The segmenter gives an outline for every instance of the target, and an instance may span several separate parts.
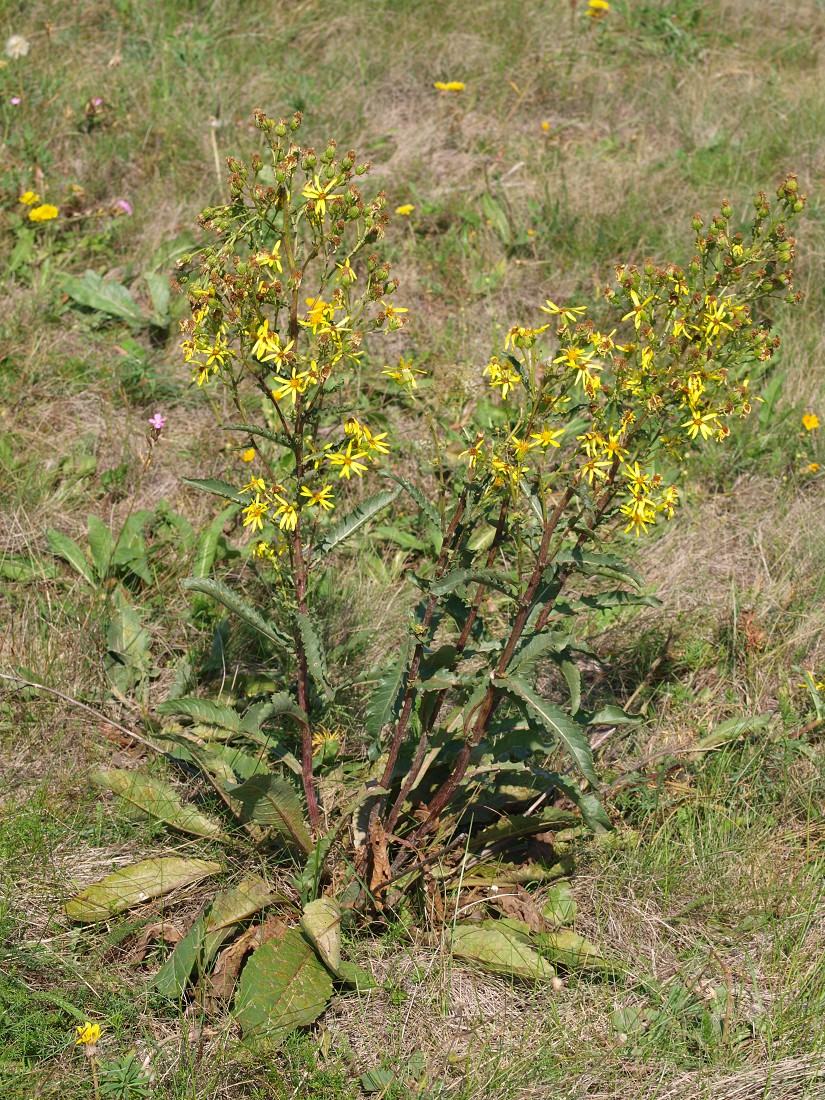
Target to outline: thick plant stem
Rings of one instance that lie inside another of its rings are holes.
[[[473,730],[455,760],[452,772],[430,802],[427,817],[411,836],[411,842],[416,843],[431,830],[435,822],[454,794],[465,775],[472,752],[486,731],[500,699],[500,689],[491,682],[478,709]],[[494,677],[500,677],[504,675],[526,624],[532,601],[538,589],[548,557],[551,540],[563,514],[574,494],[574,487],[570,486],[565,492],[545,525],[537,558],[528,586],[522,598],[507,642],[499,660]]]

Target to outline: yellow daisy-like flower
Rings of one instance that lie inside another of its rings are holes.
[[[243,522],[243,526],[250,526],[253,531],[263,529],[263,520],[266,516],[268,512],[268,504],[260,499],[257,493],[255,499],[246,507],[241,511],[246,517]]]
[[[373,434],[367,425],[362,425],[360,442],[366,447],[368,451],[375,452],[381,454],[389,454],[390,450],[389,446],[385,441],[388,433]]]
[[[272,390],[273,397],[279,401],[289,397],[294,407],[296,403],[298,394],[303,394],[307,387],[309,380],[307,372],[297,372],[293,365],[291,376],[286,379],[275,377],[274,384],[278,387]]]
[[[314,335],[320,325],[328,326],[333,322],[334,318],[335,307],[330,303],[326,303],[320,298],[308,298],[305,300],[308,307],[306,319],[300,323],[307,327],[311,327]]]
[[[404,216],[408,216],[412,213],[415,208],[414,204],[409,203],[405,203],[397,207],[395,212],[399,215]]]
[[[578,315],[586,313],[586,307],[577,307],[561,306],[557,305],[548,299],[545,306],[540,307],[541,311],[549,314],[558,316],[563,323],[568,324],[573,324],[577,323]]]
[[[813,413],[807,413],[802,418],[802,422],[803,426],[807,431],[811,431],[819,427],[820,423],[817,415]]]
[[[34,222],[40,223],[52,220],[58,217],[59,210],[56,206],[49,204],[42,204],[31,209],[29,213],[29,219]]]
[[[718,427],[718,414],[711,411],[703,413],[698,409],[691,409],[691,418],[680,426],[687,429],[687,434],[690,439],[694,439],[697,435],[701,435],[702,439],[708,439]]]
[[[426,372],[422,370],[412,367],[412,358],[406,361],[400,356],[398,369],[384,368],[381,373],[388,376],[409,390],[417,388],[416,375],[426,376]]]
[[[249,482],[241,488],[240,493],[254,493],[258,494],[265,491],[266,487],[264,480],[257,477],[251,477]]]
[[[537,445],[544,449],[550,446],[560,448],[560,443],[557,438],[564,434],[564,429],[550,429],[545,427],[538,433],[532,433],[531,438],[537,440]]]
[[[647,527],[655,522],[655,506],[649,498],[641,496],[637,497],[633,496],[630,501],[620,507],[620,511],[629,518],[629,523],[624,529],[625,533],[634,530],[637,537],[642,533],[646,533]]]
[[[298,519],[298,512],[295,506],[277,494],[275,498],[278,502],[278,506],[275,512],[275,518],[280,517],[279,522],[279,526],[282,530],[295,531]]]
[[[635,291],[631,290],[630,294],[633,304],[633,308],[621,318],[624,321],[632,319],[637,332],[639,329],[642,321],[645,308],[653,299],[653,294],[641,302],[638,295]]]
[[[19,202],[26,205],[32,206],[40,202],[40,195],[37,193],[27,189],[19,198]]]
[[[610,9],[610,5],[609,0],[588,0],[588,15],[593,18],[599,18],[606,14]]]
[[[241,458],[243,462],[249,463],[253,461],[255,457],[256,452],[254,447],[250,447],[241,453]]]
[[[325,214],[326,206],[326,202],[330,191],[334,188],[335,184],[334,180],[323,186],[317,174],[313,179],[312,183],[308,183],[304,188],[302,192],[303,197],[314,202],[315,215],[321,220]]]
[[[334,499],[332,493],[332,487],[328,484],[319,490],[314,491],[305,486],[301,488],[300,493],[307,498],[306,507],[319,507],[326,511],[334,509]]]
[[[332,453],[328,456],[330,465],[339,468],[338,478],[345,477],[349,480],[353,472],[360,478],[368,467],[358,460],[369,456],[366,451],[358,451],[353,453],[354,440],[351,439],[345,452]]]
[[[100,1025],[91,1023],[87,1021],[84,1025],[78,1025],[76,1028],[78,1035],[75,1045],[93,1046],[97,1044],[101,1034],[101,1029]]]
[[[444,92],[457,92],[465,90],[465,84],[458,81],[451,81],[449,82],[435,82],[433,86],[435,89]]]
[[[484,370],[483,374],[489,374],[491,387],[501,387],[501,397],[506,400],[508,393],[522,381],[520,373],[509,363],[502,364],[495,356]]]
[[[270,251],[263,250],[254,256],[254,260],[259,264],[273,269],[282,274],[282,265],[280,255],[281,241],[276,241]]]

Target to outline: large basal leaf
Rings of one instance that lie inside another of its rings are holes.
[[[218,543],[223,533],[224,526],[237,511],[237,505],[231,505],[219,513],[212,522],[199,536],[193,569],[195,579],[207,578],[212,570],[217,552]]]
[[[295,614],[294,618],[301,639],[309,673],[316,686],[329,702],[333,697],[334,693],[327,680],[327,672],[326,659],[322,642],[314,626],[308,616],[299,612]]]
[[[506,841],[512,841],[552,830],[560,830],[576,826],[581,824],[579,817],[572,812],[554,807],[547,807],[542,811],[531,816],[515,814],[505,815],[500,820],[476,833],[469,842],[472,848],[483,848]]]
[[[126,665],[130,666],[142,674],[147,671],[151,663],[151,636],[143,626],[137,612],[129,605],[124,603],[113,612],[107,634],[107,649]]]
[[[114,280],[105,279],[91,270],[87,270],[81,278],[64,274],[61,279],[61,290],[82,305],[92,309],[130,322],[137,325],[144,326],[150,323],[150,319],[137,303],[128,288]]]
[[[89,546],[97,575],[101,580],[105,577],[114,556],[115,546],[113,537],[108,527],[95,515],[89,514],[87,518],[87,525]]]
[[[591,746],[582,728],[559,708],[541,698],[523,681],[510,677],[495,681],[497,686],[503,687],[512,695],[522,700],[532,715],[539,719],[543,726],[563,744],[572,757],[586,779],[594,786],[598,786],[598,778],[595,771]]]
[[[326,530],[320,543],[313,548],[311,561],[313,566],[332,551],[341,545],[376,515],[394,501],[399,494],[400,488],[389,490],[383,490],[369,497],[344,517]]]
[[[324,1011],[332,995],[332,979],[327,969],[318,958],[312,945],[297,929],[291,929],[279,943],[265,943],[251,957],[244,968],[235,1001],[234,1014],[246,1039],[255,1045],[275,1047],[281,1044],[296,1027],[310,1025]]]
[[[613,826],[609,817],[597,795],[592,792],[583,791],[571,777],[551,772],[547,777],[548,781],[558,788],[579,810],[585,823],[596,833],[603,833],[612,830]]]
[[[69,537],[53,528],[47,528],[46,535],[51,553],[69,563],[89,584],[96,584],[96,578],[92,568],[79,545]]]
[[[176,790],[168,784],[138,773],[117,769],[109,769],[94,774],[91,779],[97,786],[110,790],[147,815],[179,831],[196,836],[225,839],[225,834],[220,823],[191,807],[182,804]]]
[[[584,938],[569,930],[538,933],[535,938],[543,953],[553,961],[570,970],[586,969],[604,972],[612,972],[616,970],[616,966],[604,957],[594,945]]]
[[[222,869],[221,864],[213,861],[172,857],[145,860],[119,870],[83,890],[65,905],[65,911],[70,920],[86,923],[102,921],[136,905],[219,873]]]
[[[452,932],[451,951],[454,956],[474,962],[484,969],[497,974],[508,975],[523,981],[532,982],[555,978],[555,968],[546,960],[518,934],[511,929],[489,927],[494,922],[485,922],[485,928],[475,924],[456,924]]]
[[[297,791],[289,782],[273,775],[255,775],[238,786],[226,788],[227,794],[242,806],[243,820],[274,828],[288,844],[297,845],[307,856],[314,846],[304,819],[303,804]]]
[[[406,689],[413,648],[412,638],[408,638],[404,645],[398,658],[391,667],[379,680],[372,692],[367,704],[365,727],[373,741],[379,740],[385,727],[393,725],[399,714]]]
[[[245,504],[249,502],[247,497],[239,493],[235,486],[219,478],[197,479],[182,477],[181,480],[185,483],[204,492],[229,500],[237,504]]]
[[[241,922],[256,913],[273,900],[274,896],[266,882],[257,876],[251,876],[232,888],[217,894],[208,912],[196,920],[185,937],[179,942],[154,979],[154,986],[161,995],[180,999],[196,967],[199,974],[207,971],[220,947],[238,931]]]
[[[334,973],[338,972],[341,962],[341,909],[339,903],[332,897],[321,897],[307,904],[300,919],[302,929],[313,945],[324,964]]]
[[[284,647],[292,648],[292,640],[230,588],[220,582],[207,578],[188,578],[180,582],[186,590],[208,595],[227,608],[268,639]]]
[[[153,311],[152,322],[159,327],[166,327],[169,323],[170,283],[166,276],[156,273],[147,272],[142,276],[148,289]]]
[[[240,715],[232,708],[206,700],[194,697],[183,697],[164,701],[156,707],[158,714],[187,717],[199,723],[210,724],[235,732],[240,732],[242,727],[242,720]]]

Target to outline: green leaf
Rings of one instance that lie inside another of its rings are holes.
[[[328,702],[333,698],[334,693],[327,680],[327,674],[326,659],[322,643],[309,617],[305,614],[299,612],[294,615],[295,621],[302,643],[309,673],[314,683]]]
[[[549,806],[542,812],[531,816],[514,814],[504,816],[498,821],[480,831],[471,838],[470,845],[474,848],[480,847],[485,848],[503,841],[516,840],[550,830],[559,830],[580,825],[580,818],[572,812]]]
[[[0,559],[0,578],[7,580],[21,582],[55,580],[60,578],[61,572],[55,563],[20,555],[8,555]]]
[[[581,705],[581,673],[577,665],[572,659],[561,657],[556,661],[567,683],[570,694],[570,708],[573,715],[577,714]]]
[[[599,575],[622,580],[631,583],[638,588],[644,583],[642,576],[616,555],[605,553],[596,553],[573,547],[568,547],[560,550],[553,559],[554,564],[569,565],[574,566],[575,570],[586,575]]]
[[[242,728],[242,718],[233,708],[210,701],[194,697],[183,697],[164,701],[156,706],[157,714],[188,717],[199,723],[212,724],[233,732],[240,732]]]
[[[311,562],[313,566],[328,554],[342,544],[376,515],[394,501],[399,494],[400,488],[389,490],[383,490],[369,497],[343,518],[327,529],[320,543],[313,548]]]
[[[307,714],[298,704],[288,692],[278,692],[270,696],[270,705],[272,709],[270,712],[270,716],[286,715],[292,718],[301,725],[305,726],[309,726],[309,720]]]
[[[142,276],[147,287],[152,304],[153,314],[152,321],[157,327],[164,328],[169,324],[170,285],[168,277],[155,273],[147,272]]]
[[[456,569],[428,586],[431,594],[439,597],[447,594],[459,587],[472,582],[477,582],[500,591],[510,596],[514,596],[517,591],[517,586],[512,576],[503,574],[499,571],[487,569]]]
[[[597,795],[592,792],[582,791],[578,784],[569,777],[555,773],[551,773],[546,776],[547,782],[555,786],[575,805],[580,812],[584,821],[594,833],[602,833],[611,831],[613,827],[609,817]]]
[[[376,1093],[387,1095],[390,1088],[397,1080],[396,1074],[392,1071],[387,1069],[377,1068],[363,1072],[360,1077],[360,1085],[363,1092],[369,1095]]]
[[[607,704],[596,711],[588,713],[581,712],[577,719],[587,725],[604,725],[637,724],[643,720],[643,716],[630,714],[616,704]]]
[[[571,931],[564,930],[556,932],[542,932],[537,934],[535,938],[543,953],[553,961],[570,970],[597,970],[603,972],[614,972],[617,968],[606,959],[591,942]]]
[[[96,786],[112,791],[129,803],[149,816],[162,822],[179,831],[200,837],[225,838],[225,833],[220,823],[189,806],[183,805],[175,789],[168,784],[138,773],[117,769],[109,769],[93,774],[92,779]]]
[[[324,1011],[332,995],[333,988],[330,974],[318,958],[312,946],[297,929],[293,928],[278,942],[267,942],[255,951],[244,968],[235,1000],[234,1014],[246,1039],[256,1045],[275,1047],[281,1044],[296,1027],[310,1025]]]
[[[240,494],[234,486],[224,480],[216,478],[197,479],[182,477],[181,480],[186,484],[205,492],[231,501],[237,504],[247,505],[249,501],[246,496]]]
[[[507,669],[507,674],[524,673],[541,657],[548,653],[559,654],[568,649],[573,643],[573,636],[567,632],[550,630],[546,630],[537,634],[533,634],[526,639],[515,652]]]
[[[274,828],[286,842],[296,845],[307,855],[313,850],[313,843],[304,820],[302,800],[295,788],[285,780],[273,775],[256,775],[237,786],[227,788],[227,793],[242,806],[244,820]]]
[[[495,683],[523,701],[529,713],[538,718],[542,725],[563,744],[586,779],[594,786],[598,786],[598,778],[595,772],[591,747],[580,725],[573,720],[558,707],[541,698],[523,681],[509,677],[495,681]]]
[[[451,950],[453,955],[476,963],[484,969],[493,973],[508,975],[527,982],[552,979],[555,975],[555,969],[518,935],[512,929],[489,927],[494,923],[499,925],[503,922],[485,922],[486,928],[475,924],[456,924],[451,935]]]
[[[365,729],[374,742],[380,739],[385,728],[394,724],[399,715],[406,689],[413,649],[412,639],[408,638],[402,649],[400,657],[380,679],[374,688],[367,704]]]
[[[47,528],[46,534],[51,552],[56,556],[64,560],[69,564],[90,584],[96,584],[97,579],[87,559],[78,544],[68,536],[52,528]]]
[[[337,974],[341,963],[341,909],[339,903],[332,897],[321,897],[307,904],[300,919],[301,928],[314,946],[319,957],[332,972]]]
[[[231,425],[223,425],[221,430],[242,432],[248,436],[256,436],[264,438],[281,446],[290,449],[294,449],[295,444],[285,433],[273,431],[255,425],[247,424],[233,424]]]
[[[542,914],[547,921],[554,926],[561,927],[572,924],[575,919],[577,909],[570,883],[564,879],[548,889],[546,901],[542,909]]]
[[[69,919],[83,923],[103,921],[133,906],[217,874],[222,870],[221,864],[201,859],[186,859],[175,856],[145,860],[117,871],[83,890],[64,906]]]
[[[766,730],[775,716],[775,712],[766,712],[756,716],[728,719],[716,727],[699,742],[697,747],[705,749],[717,747],[748,735]]]
[[[292,640],[231,589],[222,583],[209,578],[187,578],[180,583],[186,590],[208,595],[237,615],[251,627],[272,641],[283,647],[293,648]]]
[[[419,488],[396,473],[383,472],[380,476],[395,481],[411,498],[419,507],[433,526],[441,533],[442,528],[441,519],[437,511]]]
[[[341,981],[349,985],[355,986],[359,992],[366,991],[377,988],[377,983],[367,971],[353,963],[342,959],[337,969],[336,977]]]
[[[114,540],[108,527],[95,515],[89,514],[87,520],[89,545],[97,576],[101,579],[105,578],[113,557],[115,548]]]
[[[81,278],[64,274],[61,279],[61,290],[81,305],[130,322],[136,325],[145,326],[151,321],[137,303],[128,288],[115,280],[105,279],[88,269]]]
[[[214,564],[219,541],[223,533],[224,525],[237,513],[237,505],[230,505],[229,507],[221,511],[203,532],[199,536],[196,555],[193,569],[195,578],[200,579],[208,577]]]
[[[591,610],[607,610],[620,607],[639,606],[659,607],[663,603],[658,597],[625,590],[611,590],[588,595],[569,601],[557,601],[555,608],[559,614],[570,616],[582,611]]]
[[[110,653],[115,654],[122,663],[142,673],[147,672],[151,662],[151,636],[143,626],[137,613],[131,606],[124,604],[113,613],[107,633],[107,647]]]

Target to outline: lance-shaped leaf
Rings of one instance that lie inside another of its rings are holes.
[[[399,494],[400,488],[389,490],[383,490],[369,497],[349,513],[326,530],[320,543],[313,548],[311,562],[312,567],[332,551],[341,545],[375,516],[395,500]]]
[[[407,685],[413,648],[412,638],[408,638],[403,647],[399,658],[379,680],[368,701],[365,725],[367,732],[374,741],[378,741],[386,727],[394,724],[399,714]]]
[[[437,531],[441,532],[441,519],[438,513],[431,503],[419,488],[398,474],[386,472],[381,474],[381,476],[395,481],[411,498],[419,507]]]
[[[510,677],[506,677],[495,681],[496,685],[506,690],[514,697],[521,700],[526,707],[529,714],[538,719],[542,725],[564,745],[586,779],[594,786],[598,786],[598,778],[595,772],[591,746],[581,726],[556,706],[541,698],[523,681]]]
[[[208,969],[221,946],[237,932],[242,921],[256,913],[276,897],[264,880],[256,876],[252,876],[232,888],[218,893],[208,911],[196,920],[185,937],[179,942],[156,976],[153,985],[162,996],[180,999],[196,967],[200,974]]]
[[[517,591],[517,585],[512,575],[489,569],[456,569],[429,585],[429,590],[432,595],[439,596],[446,595],[461,586],[472,582],[476,582],[498,590],[510,596],[514,596]]]
[[[97,575],[101,580],[105,577],[113,558],[115,550],[115,543],[110,530],[97,516],[90,514],[87,518],[87,525],[89,546]]]
[[[279,1046],[296,1027],[310,1025],[325,1009],[332,995],[332,979],[328,970],[318,958],[312,944],[294,927],[278,942],[266,943],[254,952],[244,968],[235,1000],[234,1014],[246,1039],[259,1046]]]
[[[503,816],[500,820],[477,833],[468,841],[471,848],[484,848],[501,844],[551,830],[560,830],[580,825],[580,820],[576,814],[556,807],[549,807],[532,816],[511,814]]]
[[[230,588],[218,581],[207,578],[188,578],[180,582],[186,590],[201,593],[211,597],[244,620],[247,624],[272,641],[284,647],[292,648],[292,640],[276,626],[268,620]]]
[[[215,702],[194,697],[182,697],[164,701],[158,705],[156,709],[159,714],[188,717],[199,723],[211,724],[233,732],[240,732],[242,728],[242,718],[233,708]]]
[[[321,897],[307,904],[300,919],[301,928],[314,946],[320,958],[333,973],[337,973],[341,963],[341,908],[336,899],[329,897]]]
[[[553,932],[541,932],[536,935],[536,941],[549,959],[569,970],[595,970],[605,973],[613,973],[618,969],[615,963],[610,963],[591,942],[569,930],[562,930]]]
[[[197,549],[193,568],[195,579],[201,579],[208,577],[212,569],[217,552],[218,543],[226,523],[237,511],[237,505],[231,505],[219,513],[208,527],[201,534],[198,540]]]
[[[249,504],[248,496],[240,493],[235,486],[221,479],[215,478],[197,479],[182,477],[181,479],[184,483],[202,491],[231,501],[237,504]]]
[[[500,921],[486,921],[484,927],[474,924],[456,924],[451,935],[451,950],[453,955],[470,961],[493,973],[507,975],[528,982],[555,978],[555,968],[526,942],[524,937]]]
[[[221,864],[212,861],[174,857],[145,860],[137,864],[124,867],[85,889],[66,904],[65,911],[69,919],[80,922],[98,922],[155,897],[163,896],[177,889],[219,873],[222,869]]]
[[[559,789],[579,810],[586,824],[596,833],[602,833],[613,829],[612,823],[599,798],[592,792],[582,791],[578,785],[572,778],[556,773],[548,773],[546,777],[546,781]]]
[[[314,846],[304,819],[302,800],[297,791],[289,782],[274,775],[255,775],[238,786],[226,787],[227,794],[242,806],[243,820],[274,828],[288,844],[296,845],[307,856]]]
[[[323,644],[307,614],[297,613],[294,616],[296,626],[301,639],[308,670],[316,686],[329,702],[333,697],[334,693],[327,680],[327,667]]]
[[[90,269],[81,277],[66,274],[61,276],[61,290],[81,305],[86,307],[127,321],[135,325],[144,326],[152,321],[137,303],[127,287],[113,279],[106,279]]]
[[[610,577],[631,583],[637,588],[643,584],[642,576],[616,555],[608,553],[599,553],[588,551],[575,547],[564,547],[553,557],[554,564],[569,565],[585,575],[598,575]]]
[[[91,566],[79,545],[66,535],[52,528],[47,528],[46,534],[50,549],[53,554],[65,561],[90,584],[96,584],[96,577]]]
[[[164,782],[141,774],[120,769],[108,769],[92,775],[92,780],[96,786],[111,790],[131,805],[147,815],[181,832],[197,836],[225,839],[225,833],[220,823],[200,812],[193,807],[184,805],[173,787]]]

